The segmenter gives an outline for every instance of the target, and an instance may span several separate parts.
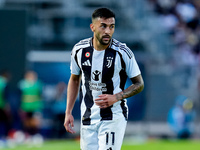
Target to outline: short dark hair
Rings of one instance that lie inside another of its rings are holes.
[[[103,18],[107,18],[105,19],[110,18],[114,17],[115,19],[115,15],[114,12],[107,8],[99,8],[95,10],[92,15],[92,20],[98,18],[98,17]]]

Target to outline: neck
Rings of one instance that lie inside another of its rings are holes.
[[[105,50],[110,44],[110,43],[106,45],[102,45],[97,39],[93,38],[93,41],[92,39],[94,49],[99,50],[97,51]]]

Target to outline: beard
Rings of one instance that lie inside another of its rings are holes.
[[[101,37],[97,36],[96,37],[100,44],[104,45],[108,45],[110,43],[111,39],[112,38],[108,35],[104,36]],[[110,39],[108,41],[104,41],[103,38],[106,38],[105,37]]]

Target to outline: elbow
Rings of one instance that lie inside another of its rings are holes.
[[[144,81],[142,80],[141,79],[139,83],[138,81],[138,89],[139,93],[143,91],[144,87]]]
[[[135,91],[135,94],[137,94],[141,92],[142,90],[143,92],[144,87],[144,83],[143,79],[141,75],[139,75],[133,78],[131,78],[132,84],[133,82],[133,88],[134,86],[133,90]]]
[[[143,77],[140,82],[140,87],[142,92],[144,88],[144,82]]]
[[[140,92],[142,92],[144,88],[144,83],[143,81],[140,85]]]

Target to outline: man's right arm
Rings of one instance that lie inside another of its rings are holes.
[[[74,126],[74,119],[72,115],[72,111],[77,97],[79,91],[80,81],[80,75],[76,75],[72,74],[69,80],[67,94],[67,103],[65,115],[65,120],[64,125],[67,131],[67,132],[74,133],[76,132],[72,129]]]

